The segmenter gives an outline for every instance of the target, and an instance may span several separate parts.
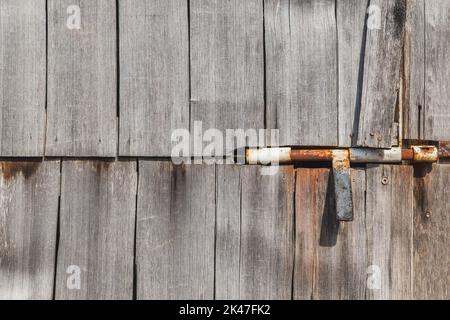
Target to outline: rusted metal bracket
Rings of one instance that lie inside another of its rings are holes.
[[[317,162],[332,161],[332,167],[337,220],[342,221],[353,221],[353,205],[350,172],[350,163],[401,163],[404,161],[408,161],[412,163],[431,163],[436,162],[441,158],[450,158],[450,152],[448,147],[441,150],[434,146],[413,146],[405,149],[400,148],[384,149],[357,148],[343,149],[293,149],[289,147],[283,148],[273,148],[251,149],[246,149],[246,164],[282,164],[300,162]]]
[[[347,150],[334,150],[332,153],[333,157],[332,162],[332,167],[334,186],[334,197],[335,201],[336,209],[337,220],[342,221],[353,221],[353,204],[351,184],[350,171],[350,152]]]

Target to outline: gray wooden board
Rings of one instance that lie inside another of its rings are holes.
[[[46,44],[45,35],[46,21],[45,0],[5,0],[0,2],[0,129],[0,156],[14,157],[37,156],[42,156],[44,151],[45,113],[45,92]]]
[[[58,202],[60,183],[60,161],[50,161],[48,162],[0,162],[0,293],[0,299],[52,299],[55,267],[55,252],[57,237]]]
[[[366,172],[366,225],[368,252],[368,284],[366,292],[366,299],[412,299],[412,280],[413,272],[412,268],[413,206],[413,168],[409,166],[397,166],[384,165],[369,167]]]
[[[294,171],[291,166],[279,168],[279,172],[273,175],[263,175],[259,166],[238,167],[234,166],[218,166],[217,173],[217,223],[216,246],[216,299],[290,299],[292,294],[293,242],[294,181]]]
[[[425,110],[424,139],[431,140],[442,140],[446,141],[450,140],[450,127],[449,123],[450,119],[450,17],[450,0],[434,0],[425,2]]]
[[[450,299],[450,251],[449,247],[450,239],[450,235],[449,231],[450,225],[450,204],[448,200],[450,197],[450,165],[433,165],[433,167],[417,168],[414,189],[415,202],[414,213],[414,299]]]
[[[175,166],[171,162],[149,161],[139,161],[139,177],[136,243],[137,293],[137,299],[214,299],[214,249],[215,227],[215,165],[187,165]]]
[[[404,139],[419,139],[423,138],[425,107],[424,97],[425,91],[425,55],[425,0],[408,0],[407,5],[407,16],[405,28],[404,62],[405,97],[404,122]]]
[[[365,299],[367,259],[365,205],[365,169],[352,169],[351,175],[354,209],[354,222],[337,222],[334,198],[333,179],[329,169],[324,168],[314,169],[303,168],[296,171],[296,227],[294,283],[294,299]]]
[[[216,203],[216,237],[215,252],[216,266],[215,275],[215,286],[216,290],[215,295],[215,299],[239,299],[240,295],[240,274],[241,232],[241,196],[242,192],[241,183],[241,166],[218,165],[216,175],[216,194],[217,198]]]
[[[363,63],[363,56],[365,49],[365,28],[366,14],[369,0],[337,0],[336,5],[338,56],[338,82],[339,86],[338,109],[338,118],[339,130],[338,134],[339,146],[344,147],[350,147],[356,142],[361,104],[361,99]]]
[[[334,0],[291,0],[265,0],[266,69],[267,111],[267,128],[280,130],[280,145],[299,145],[332,146],[337,145],[338,121],[337,80],[337,38]]]
[[[191,76],[191,111],[190,115],[191,133],[193,138],[201,138],[202,131],[212,128],[220,130],[225,134],[225,129],[264,129],[264,89],[263,2],[259,0],[232,0],[228,1],[218,0],[190,0],[190,54]],[[194,130],[195,122],[201,122],[202,130]],[[197,155],[201,154],[196,147],[192,152]],[[230,152],[234,149],[230,146],[226,151]],[[254,142],[248,146],[256,146]],[[218,148],[217,153],[223,152]]]
[[[57,261],[56,299],[131,299],[133,295],[134,234],[135,224],[137,177],[136,162],[68,161],[64,161],[62,165],[61,199],[60,212],[60,236]],[[79,276],[79,287],[76,283]]]
[[[404,29],[406,17],[406,0],[371,0],[370,5],[375,9],[368,25],[365,52],[361,110],[358,134],[357,144],[364,147],[387,148],[392,147],[392,136],[395,111],[400,82],[400,70],[403,47]],[[379,26],[375,25],[377,20],[380,22]],[[376,11],[380,13],[378,19]]]
[[[117,149],[117,74],[116,53],[117,49],[116,34],[116,1],[112,0],[91,1],[87,0],[48,0],[48,121],[47,125],[46,156],[91,156],[112,157],[116,155]],[[69,7],[75,5],[80,6],[81,24],[80,29],[68,29],[69,20],[74,14]]]
[[[120,146],[119,155],[124,156],[155,156],[166,157],[171,155],[172,144],[171,139],[172,132],[177,129],[189,129],[189,38],[188,15],[188,1],[182,0],[120,0],[119,5],[120,79]],[[201,33],[207,33],[206,29]]]

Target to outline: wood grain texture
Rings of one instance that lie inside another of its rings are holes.
[[[407,0],[407,15],[405,29],[404,58],[405,99],[404,120],[404,139],[420,139],[424,137],[425,93],[425,0]]]
[[[20,1],[6,0],[0,2],[0,129],[0,156],[9,157],[42,156],[44,152],[45,116],[46,56],[46,17],[45,0],[26,0]]]
[[[411,166],[397,166],[383,165],[381,166],[372,166],[367,169],[366,176],[367,185],[366,190],[366,222],[368,253],[368,267],[373,266],[368,270],[369,276],[368,280],[373,284],[367,287],[366,294],[366,299],[412,299],[412,280],[413,272],[412,268],[413,206],[413,170]]]
[[[87,0],[48,0],[48,115],[46,149],[46,156],[86,156],[115,157],[117,149],[117,74],[116,53],[117,49],[116,28],[116,1],[112,0],[91,1]],[[81,29],[69,29],[67,25],[68,18],[74,14],[67,9],[73,5],[79,6],[81,17]]]
[[[205,165],[175,166],[170,162],[148,161],[140,161],[139,166],[138,211],[137,220],[136,248],[137,286],[137,299],[214,299],[214,251],[215,217],[215,165]]]
[[[361,107],[361,111],[357,143],[360,146],[378,148],[390,148],[392,144],[392,136],[395,111],[400,82],[400,70],[403,48],[404,30],[406,15],[406,0],[370,0],[370,6],[374,9],[371,16],[371,22],[368,26],[364,62],[364,74]],[[380,16],[376,17],[378,11]],[[380,22],[378,26],[376,20]]]
[[[430,140],[442,140],[446,141],[450,140],[450,107],[449,103],[450,97],[450,0],[437,0],[435,1],[427,1],[425,4],[425,91],[425,113],[424,138]]]
[[[215,128],[225,133],[225,129],[264,129],[264,89],[263,2],[259,0],[232,0],[228,1],[218,0],[190,0],[190,53],[191,75],[191,134],[197,136],[202,133],[193,130],[196,121],[202,121],[203,130]],[[197,150],[193,150],[194,154],[198,155]],[[257,143],[249,143],[250,147]],[[225,151],[232,152],[231,148]]]
[[[296,226],[294,284],[293,299],[322,299],[331,300],[365,299],[367,256],[365,209],[365,169],[352,169],[351,174],[355,218],[353,222],[337,222],[336,214],[332,176],[330,169],[324,168],[313,169],[301,168],[296,171]]]
[[[52,299],[54,278],[57,230],[60,166],[59,161],[50,161],[48,162],[0,162],[0,295],[0,299]]]
[[[294,171],[292,167],[280,167],[278,173],[274,175],[261,175],[261,167],[255,166],[238,167],[228,166],[218,166],[217,181],[217,233],[216,256],[216,299],[290,299],[292,294],[293,240]]]
[[[280,145],[299,145],[332,146],[337,145],[338,119],[337,108],[337,38],[334,0],[265,0],[266,69],[267,111],[267,128],[280,130]]]
[[[338,144],[342,147],[349,147],[356,144],[357,132],[359,125],[359,119],[361,107],[362,82],[365,46],[365,28],[366,14],[369,0],[336,0],[336,6],[338,57],[338,82],[339,86],[338,91],[338,123],[339,127],[338,134]]]
[[[123,156],[153,156],[166,157],[171,155],[171,134],[176,129],[184,129],[189,130],[189,38],[188,15],[188,0],[123,0],[119,2],[120,58],[120,148],[119,153]]]
[[[449,246],[450,240],[450,235],[448,231],[450,226],[450,204],[448,200],[450,197],[450,189],[449,185],[450,177],[450,165],[433,165],[433,167],[417,167],[414,188],[415,205],[414,210],[414,299],[441,299],[446,300],[450,299],[450,250]]]
[[[242,205],[241,197],[242,193],[241,178],[241,166],[218,165],[216,173],[216,233],[215,256],[216,262],[215,275],[215,298],[219,300],[234,299],[239,299],[240,295],[240,278],[241,246],[241,209]]]
[[[64,161],[62,165],[62,175],[60,217],[60,236],[57,262],[56,299],[131,299],[133,295],[133,261],[137,177],[136,162],[65,161]],[[77,273],[70,269],[71,265],[79,268],[80,284],[79,289],[75,289],[71,286]]]

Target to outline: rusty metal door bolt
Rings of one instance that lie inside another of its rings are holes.
[[[334,185],[334,194],[336,209],[336,217],[338,221],[353,221],[353,205],[350,172],[350,163],[400,163],[403,161],[410,161],[414,163],[430,163],[437,162],[441,154],[436,146],[413,146],[406,149],[399,148],[385,149],[351,148],[349,149],[306,149],[278,148],[246,149],[246,164],[282,164],[298,162],[316,162],[331,161]]]
[[[349,153],[349,161],[352,163],[400,163],[403,161],[410,161],[416,163],[431,163],[439,161],[440,155],[437,147],[433,146],[413,146],[406,149],[397,148],[387,149],[353,148],[347,149],[293,149],[289,147],[283,148],[273,148],[251,149],[246,149],[246,164],[287,164],[297,162],[317,162],[332,161],[339,152],[346,151]]]

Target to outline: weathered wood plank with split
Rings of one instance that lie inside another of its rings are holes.
[[[58,203],[60,184],[60,161],[48,161],[46,162],[0,162],[0,299],[48,299],[52,299],[53,295],[57,233]]]
[[[42,156],[44,152],[45,118],[46,74],[46,0],[5,0],[0,2],[0,149],[0,156],[7,157],[33,157]]]
[[[369,0],[337,0],[336,5],[338,60],[338,123],[339,127],[338,134],[338,144],[342,147],[349,147],[355,145],[358,134],[359,121],[361,109],[361,101],[365,46],[366,16]]]
[[[187,165],[175,166],[171,162],[149,161],[139,161],[139,177],[136,246],[136,261],[137,299],[214,299],[214,245],[215,223],[215,165]]]
[[[337,59],[337,38],[334,0],[290,0],[265,0],[266,71],[267,109],[267,128],[280,130],[280,145],[298,145],[335,146],[338,142],[337,134],[338,130]]]
[[[404,58],[405,99],[404,120],[404,139],[420,139],[424,137],[425,103],[425,9],[425,0],[408,0],[407,5],[407,15],[405,29]]]
[[[232,166],[217,166],[217,223],[216,246],[216,299],[290,299],[292,295],[293,239],[294,191],[294,172],[293,167],[279,167],[279,172],[273,175],[264,175],[259,166],[236,167]]]
[[[171,136],[173,131],[177,129],[184,129],[189,130],[189,42],[188,1],[182,0],[121,0],[119,4],[120,78],[120,146],[119,155],[124,156],[148,156],[167,157],[171,155]]]
[[[358,146],[378,148],[390,148],[393,144],[393,132],[396,106],[400,87],[400,75],[406,14],[406,0],[370,0],[370,16],[367,23],[367,34],[364,61],[364,73],[362,87],[362,93],[361,110],[357,142]]]
[[[67,161],[63,161],[62,168],[60,218],[60,236],[57,263],[56,289],[55,298],[63,300],[68,299],[131,299],[133,295],[133,275],[135,219],[137,176],[136,162]]]
[[[116,53],[117,49],[116,26],[116,1],[106,0],[93,1],[87,0],[79,0],[75,2],[71,0],[48,0],[48,117],[46,147],[46,156],[84,156],[115,157],[117,150],[117,72]]]

